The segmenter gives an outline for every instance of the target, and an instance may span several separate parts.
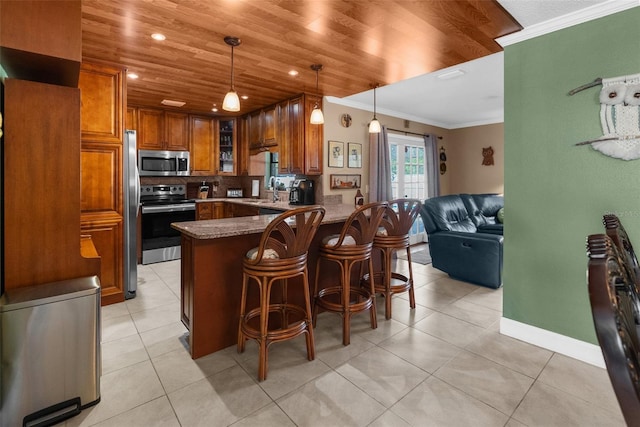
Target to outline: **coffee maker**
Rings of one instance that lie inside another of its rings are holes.
[[[311,205],[315,204],[315,200],[314,183],[312,180],[302,179],[297,179],[292,182],[289,194],[289,203],[292,205]]]

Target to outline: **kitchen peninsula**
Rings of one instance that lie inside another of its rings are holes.
[[[243,257],[252,248],[258,246],[262,233],[266,227],[278,214],[269,214],[244,217],[173,223],[172,227],[181,232],[181,320],[189,331],[189,343],[191,356],[195,359],[235,344],[237,339],[242,280]],[[327,235],[339,233],[345,221],[354,210],[352,205],[337,204],[324,206],[326,213],[322,223],[310,247],[308,260],[309,274],[309,282],[312,288],[315,278],[315,266],[319,242]],[[263,199],[255,200],[248,199],[236,201],[249,205],[284,211],[297,207],[284,202],[273,203]],[[323,263],[322,283],[329,282],[331,277],[339,277],[337,268],[328,265],[326,271]],[[249,289],[256,294],[250,296],[257,305],[257,289]],[[293,300],[301,298],[301,294],[288,297]],[[278,298],[276,285],[273,297]],[[291,285],[290,289],[299,288]]]

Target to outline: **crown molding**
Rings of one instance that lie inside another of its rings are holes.
[[[397,118],[450,130],[469,127],[486,125],[500,123],[504,121],[502,110],[495,115],[495,117],[489,118],[479,121],[451,124],[453,123],[444,123],[417,116],[383,108],[382,109],[378,108],[376,112],[377,114]],[[325,96],[326,101],[335,104],[353,108],[373,113],[372,106],[367,104],[352,101],[332,96]]]
[[[496,40],[503,48],[507,46],[560,30],[606,16],[640,6],[640,0],[610,0],[546,21],[530,26],[518,32],[501,37]]]

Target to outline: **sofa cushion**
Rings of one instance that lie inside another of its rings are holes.
[[[496,216],[496,221],[501,224],[505,223],[504,222],[504,208],[500,208],[497,213]]]
[[[470,218],[464,203],[460,195],[450,195],[429,199],[424,202],[423,207],[427,215],[422,215],[429,220],[425,222],[425,226],[429,234],[440,231],[477,232],[477,227]]]
[[[496,217],[498,210],[504,206],[504,197],[496,194],[460,194],[471,219],[478,228],[480,225],[497,224]]]

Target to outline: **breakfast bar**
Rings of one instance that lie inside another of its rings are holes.
[[[237,339],[242,281],[243,259],[248,250],[258,246],[263,230],[278,214],[271,214],[234,218],[229,218],[175,223],[171,226],[181,232],[181,320],[189,331],[188,343],[191,356],[195,359],[235,344]],[[310,247],[308,261],[310,283],[313,291],[313,284],[315,280],[315,266],[319,242],[327,235],[339,233],[345,221],[354,210],[352,205],[337,204],[325,206],[326,214]],[[337,268],[324,265],[320,283],[329,283],[333,277],[339,277]],[[271,209],[284,211],[292,208],[287,203],[262,203]],[[257,292],[250,299],[257,301]]]

